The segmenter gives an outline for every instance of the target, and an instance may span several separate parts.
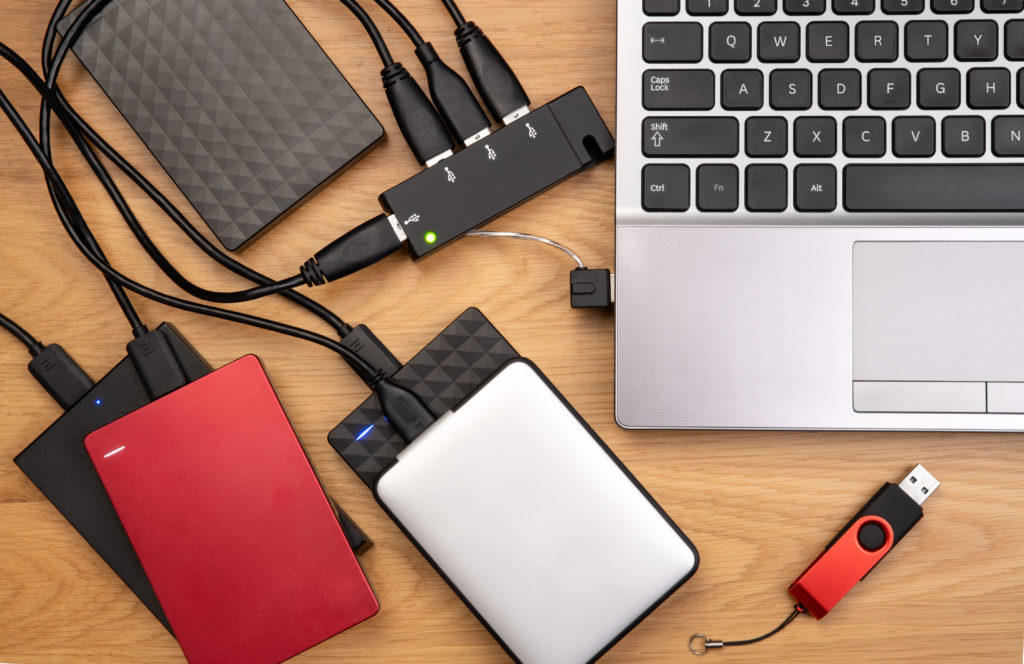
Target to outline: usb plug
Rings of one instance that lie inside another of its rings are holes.
[[[919,505],[923,504],[934,492],[939,487],[940,482],[933,477],[922,465],[918,464],[898,485],[905,493]]]
[[[59,344],[54,343],[37,349],[28,367],[31,374],[63,409],[67,410],[95,385],[93,381]]]

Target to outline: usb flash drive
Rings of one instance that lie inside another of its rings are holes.
[[[904,537],[923,515],[922,505],[941,484],[919,464],[898,484],[887,483],[871,498],[789,588],[789,592],[815,619],[821,619]]]

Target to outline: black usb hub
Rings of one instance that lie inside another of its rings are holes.
[[[578,87],[381,194],[380,203],[407,237],[409,250],[415,259],[421,258],[465,233],[488,222],[565,179],[611,156],[615,141],[585,90]]]

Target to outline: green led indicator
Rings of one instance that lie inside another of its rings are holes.
[[[426,243],[431,244],[435,243],[437,240],[437,236],[435,232],[429,231],[424,235],[424,239]]]

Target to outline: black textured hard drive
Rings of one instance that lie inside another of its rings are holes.
[[[283,0],[112,0],[84,30],[72,49],[227,249],[236,250],[245,246],[368,151],[384,136],[382,126]],[[61,22],[61,32],[67,32],[76,13]]]
[[[459,403],[496,373],[505,363],[520,356],[482,313],[477,308],[470,308],[457,318],[393,376],[395,381],[416,393],[437,418]],[[385,418],[376,395],[372,395],[328,434],[329,443],[369,487],[397,457],[406,444]]]

